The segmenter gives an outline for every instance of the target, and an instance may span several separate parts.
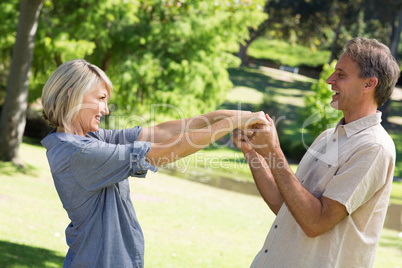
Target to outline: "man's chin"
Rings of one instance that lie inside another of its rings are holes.
[[[338,101],[332,101],[330,104],[330,106],[334,109],[339,110],[338,105]]]

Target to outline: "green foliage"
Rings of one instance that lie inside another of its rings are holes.
[[[144,1],[138,10],[137,14],[138,20],[132,32],[133,45],[129,55],[125,57],[122,63],[115,65],[111,74],[112,80],[117,82],[114,101],[120,110],[128,98],[128,109],[138,114],[145,114],[150,108],[158,106],[157,114],[177,114],[175,107],[189,114],[204,112],[213,109],[224,100],[220,97],[225,95],[228,89],[232,87],[226,68],[233,65],[238,65],[240,61],[231,54],[230,48],[237,46],[238,42],[246,36],[248,27],[256,25],[264,19],[264,15],[257,6],[244,2],[233,1],[229,2],[221,1],[210,2],[206,1]]]
[[[233,54],[238,48],[239,42],[247,36],[249,27],[257,27],[266,17],[263,11],[264,0],[245,1],[229,0],[205,1],[201,0],[143,0],[135,1],[113,0],[63,0],[53,1],[47,0],[42,10],[37,33],[29,96],[31,103],[40,97],[44,83],[55,69],[64,62],[76,58],[84,58],[104,70],[115,86],[111,102],[116,106],[115,115],[140,114],[146,116],[148,121],[153,106],[159,106],[157,113],[178,115],[172,107],[178,107],[188,115],[210,111],[223,101],[222,97],[232,86],[227,73],[227,66],[239,65],[239,61]],[[14,39],[15,23],[0,26],[0,33],[5,32],[5,37],[0,37],[0,54],[6,63],[11,62],[9,50]],[[16,21],[18,14],[15,9],[17,0],[0,6],[5,8],[6,17]]]
[[[314,93],[311,95],[305,95],[305,107],[302,111],[302,118],[304,121],[303,125],[303,129],[307,129],[316,138],[320,133],[329,128],[334,126],[338,122],[342,116],[341,112],[330,107],[331,97],[333,94],[329,86],[326,82],[326,79],[335,71],[336,59],[330,64],[325,64],[321,73],[318,81],[312,85],[311,89]]]
[[[10,0],[6,1],[0,1],[0,16],[1,20],[0,27],[0,104],[4,101],[6,90],[7,81],[8,79],[11,62],[12,49],[14,44],[16,33],[16,28],[18,19],[19,1],[17,0]]]

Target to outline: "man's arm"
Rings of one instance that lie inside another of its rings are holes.
[[[262,124],[266,123],[266,119],[263,113],[259,112],[260,113],[249,113],[244,116],[240,114],[237,116],[227,117],[209,126],[196,130],[179,134],[159,143],[151,143],[151,148],[146,157],[146,160],[154,166],[159,166],[173,162],[196,152],[204,148],[210,144],[221,138],[235,129],[248,127],[257,124]]]
[[[243,132],[239,130],[235,130],[233,133],[232,139],[234,143],[243,153],[249,165],[253,178],[260,193],[262,197],[267,204],[276,216],[283,203],[283,200],[281,196],[273,176],[265,159],[254,150],[251,146],[248,141],[248,137]]]
[[[152,127],[144,128],[141,131],[138,138],[139,141],[147,141],[155,143],[160,143],[168,140],[178,135],[207,127],[223,119],[234,116],[246,115],[251,113],[248,111],[226,110],[218,110],[209,113],[197,116],[165,122]]]
[[[346,208],[343,204],[324,196],[318,199],[309,192],[299,181],[290,168],[286,159],[280,147],[278,138],[274,123],[267,115],[269,125],[260,125],[259,130],[255,132],[251,139],[251,141],[256,151],[266,159],[267,163],[283,163],[280,165],[271,165],[270,169],[280,193],[284,201],[297,222],[308,237],[315,237],[324,233],[337,224],[348,215]],[[260,148],[255,145],[268,145],[264,148]]]

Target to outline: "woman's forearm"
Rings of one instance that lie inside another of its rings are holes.
[[[182,133],[190,132],[210,126],[215,123],[221,120],[229,117],[238,116],[242,114],[250,114],[250,112],[245,112],[233,110],[218,110],[209,113],[197,116],[165,122],[149,128],[144,128],[141,132],[139,140],[145,141],[149,141],[155,143],[160,143],[168,140]]]
[[[167,140],[160,143],[154,143],[151,145],[151,149],[147,155],[147,161],[157,166],[173,162],[196,152],[223,137],[235,129],[242,128],[256,124],[264,124],[266,121],[265,117],[263,113],[249,113],[246,115],[242,115],[227,117],[208,126],[189,132],[183,132]]]
[[[147,161],[156,166],[163,165],[180,159],[196,152],[204,148],[229,133],[234,129],[238,128],[238,122],[232,116],[217,122],[209,126],[189,132],[183,132],[165,141],[158,143],[152,143],[151,149],[147,155]]]

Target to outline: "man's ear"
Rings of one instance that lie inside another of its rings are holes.
[[[363,92],[366,93],[370,93],[368,92],[374,91],[374,90],[378,83],[378,79],[376,77],[372,77],[365,80],[364,88]]]

